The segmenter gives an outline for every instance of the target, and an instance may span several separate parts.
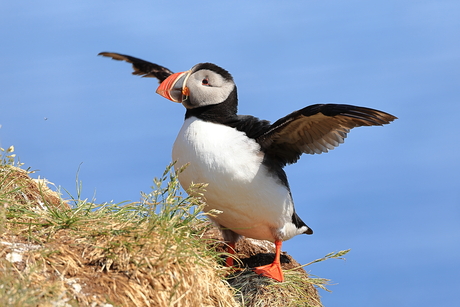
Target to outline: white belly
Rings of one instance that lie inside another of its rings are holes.
[[[244,133],[223,125],[207,122],[191,117],[186,120],[178,135],[173,148],[173,160],[177,162],[177,167],[190,163],[186,170],[179,175],[179,181],[185,190],[193,183],[208,183],[204,195],[207,204],[205,211],[216,209],[223,212],[212,219],[221,225],[228,228],[241,235],[263,240],[286,240],[297,234],[291,222],[293,211],[293,203],[288,189],[276,178],[270,175],[262,162],[264,155],[260,150],[260,146],[253,140],[248,138]]]

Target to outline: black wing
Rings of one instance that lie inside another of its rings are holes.
[[[272,124],[268,130],[257,139],[266,155],[284,165],[296,162],[300,157],[302,153],[315,154],[319,154],[335,148],[344,141],[350,129],[361,126],[370,126],[387,124],[396,119],[393,115],[380,111],[368,108],[339,104],[315,104],[294,112],[279,120]]]
[[[116,53],[108,52],[102,52],[98,54],[103,56],[112,58],[114,60],[125,61],[132,64],[134,71],[132,74],[136,75],[140,75],[143,77],[153,77],[158,79],[160,83],[173,73],[173,72],[166,68],[162,66],[130,56]]]

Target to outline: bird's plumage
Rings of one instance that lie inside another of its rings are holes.
[[[247,137],[245,133],[224,125],[202,120],[196,117],[189,117],[184,123],[173,146],[173,158],[179,166],[189,162],[188,167],[180,174],[179,179],[183,187],[188,187],[193,183],[207,183],[204,194],[207,204],[205,211],[217,210],[223,212],[210,218],[222,227],[224,236],[229,237],[237,237],[233,232],[240,235],[262,240],[286,240],[294,236],[307,231],[309,227],[302,227],[300,222],[296,218],[298,228],[292,222],[294,207],[290,192],[286,185],[281,181],[272,176],[269,168],[263,165],[264,155],[260,150],[260,145],[253,139]]]

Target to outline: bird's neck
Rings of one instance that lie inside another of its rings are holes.
[[[207,121],[218,123],[224,123],[229,121],[237,116],[237,108],[238,102],[236,92],[236,88],[227,98],[226,100],[218,104],[210,105],[186,110],[185,119],[192,117],[196,117],[202,120]]]

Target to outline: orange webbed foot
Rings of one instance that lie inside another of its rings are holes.
[[[271,278],[280,282],[284,282],[284,277],[281,266],[280,261],[280,257],[282,241],[275,241],[275,247],[276,249],[275,254],[275,258],[273,262],[273,263],[267,265],[261,266],[254,268],[254,272],[260,275]]]
[[[277,263],[273,262],[273,263],[266,265],[254,268],[254,272],[260,275],[271,278],[280,282],[284,282],[284,277],[281,266],[279,262]]]

